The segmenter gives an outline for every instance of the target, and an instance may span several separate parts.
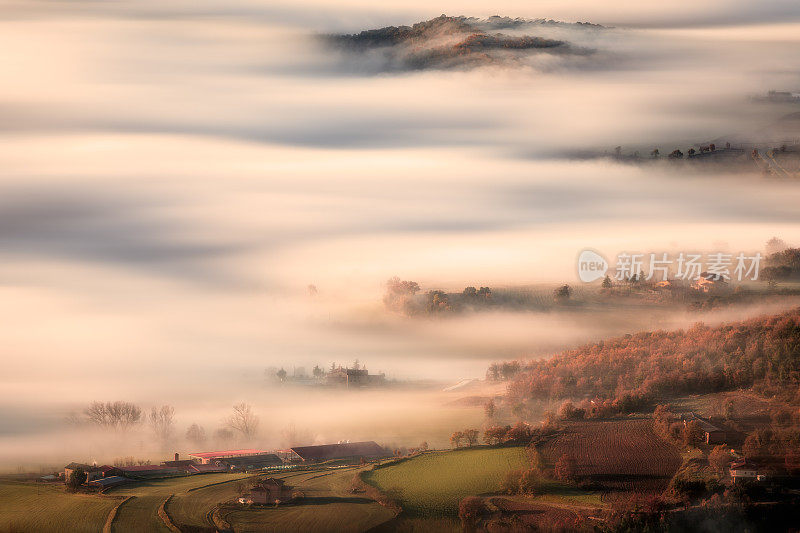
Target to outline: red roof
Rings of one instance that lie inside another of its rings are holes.
[[[233,457],[234,456],[243,456],[261,454],[266,452],[261,450],[251,449],[243,449],[239,450],[218,451],[212,452],[201,452],[188,454],[192,457],[203,458]]]

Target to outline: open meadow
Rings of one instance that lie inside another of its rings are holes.
[[[0,480],[0,532],[24,532],[28,531],[47,532],[96,532],[101,530],[109,513],[119,502],[117,498],[83,494],[66,494],[63,484],[37,483]]]
[[[503,448],[477,448],[428,453],[397,463],[378,468],[365,474],[364,480],[399,500],[403,508],[411,514],[427,516],[457,515],[459,501],[467,496],[498,492],[501,483],[509,471],[522,468],[527,464],[523,447]]]

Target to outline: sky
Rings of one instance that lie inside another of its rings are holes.
[[[249,401],[267,415],[263,376],[266,367],[352,362],[355,358],[396,378],[434,378],[450,381],[481,376],[489,361],[553,349],[650,325],[627,316],[607,325],[566,317],[486,314],[437,323],[404,320],[386,313],[381,304],[384,281],[393,276],[418,281],[424,289],[576,282],[574,259],[587,246],[611,255],[621,250],[706,249],[755,252],[773,235],[800,243],[800,188],[796,183],[766,179],[755,173],[721,173],[619,164],[574,155],[614,150],[669,150],[764,129],[792,109],[751,102],[747,97],[774,89],[800,91],[800,11],[795,1],[678,1],[668,6],[630,1],[452,2],[276,2],[258,1],[94,2],[3,1],[0,14],[0,284],[0,347],[4,368],[0,382],[0,465],[22,460],[19,450],[34,443],[44,453],[48,446],[39,439],[71,412],[96,399],[177,404],[181,425],[205,411],[212,426],[235,401]],[[387,72],[381,55],[356,57],[323,44],[318,35],[413,23],[443,14],[485,17],[492,15],[594,22],[610,27],[601,31],[538,28],[532,34],[569,40],[594,52],[580,58],[536,53],[518,62],[468,69]],[[283,411],[281,426],[323,408],[327,400],[310,398]],[[690,319],[678,315],[659,319],[678,327]]]

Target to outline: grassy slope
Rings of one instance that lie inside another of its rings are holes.
[[[22,531],[55,532],[71,531],[82,532],[96,532],[101,531],[109,512],[120,500],[88,494],[66,494],[63,484],[42,484],[37,488],[36,484],[0,480],[0,531]]]
[[[135,496],[120,507],[113,525],[113,532],[144,531],[168,531],[157,514],[158,507],[170,494],[176,494],[178,498],[189,489],[227,480],[237,480],[250,475],[243,474],[206,474],[201,475],[143,482],[128,486],[123,486],[108,492],[112,495],[123,496]],[[234,481],[230,484],[236,485]]]
[[[302,491],[306,497],[301,504],[282,506],[277,508],[265,507],[254,507],[223,512],[223,515],[237,532],[302,532],[307,531],[322,532],[358,532],[365,531],[394,517],[391,511],[358,494],[351,494],[349,490],[352,479],[357,469],[350,468],[327,473],[311,472],[286,476],[286,481],[296,490]]]
[[[413,458],[395,465],[379,468],[365,475],[365,479],[385,492],[397,496],[403,508],[413,514],[427,516],[456,515],[459,501],[466,496],[496,492],[508,471],[521,468],[527,464],[523,448],[519,447],[503,448],[480,448],[430,453]]]

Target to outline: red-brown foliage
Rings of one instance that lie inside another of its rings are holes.
[[[761,391],[797,390],[800,376],[800,309],[785,313],[712,328],[699,323],[687,330],[645,332],[603,341],[559,354],[550,359],[527,362],[509,386],[511,399],[594,397],[585,407],[585,417],[601,417],[623,412],[631,412],[661,397],[686,393],[707,393],[730,389],[753,387]]]

